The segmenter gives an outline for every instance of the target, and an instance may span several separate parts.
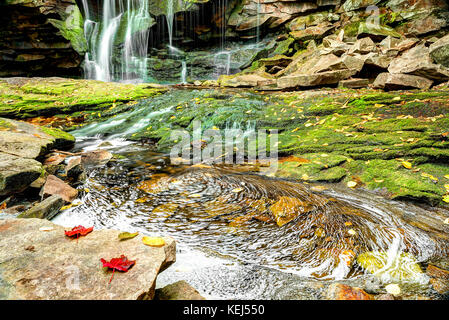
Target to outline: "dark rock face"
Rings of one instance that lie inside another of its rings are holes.
[[[79,11],[74,0],[64,1],[59,0],[37,1],[14,1],[8,0],[0,3],[1,14],[0,19],[0,76],[81,76],[81,70],[80,65],[82,60],[79,53],[74,48],[82,51],[82,39],[75,40],[77,27],[79,34],[79,25],[83,22],[78,19],[73,19]]]

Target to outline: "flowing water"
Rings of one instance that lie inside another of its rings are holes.
[[[107,148],[118,156],[106,166],[91,168],[85,186],[90,192],[83,194],[81,205],[64,211],[53,221],[68,227],[80,224],[132,232],[136,231],[155,236],[173,236],[178,244],[177,263],[159,276],[158,287],[181,279],[186,280],[209,298],[238,299],[319,299],[325,285],[334,280],[342,280],[365,283],[373,279],[352,261],[359,255],[368,252],[384,252],[387,259],[382,271],[399,268],[413,274],[412,279],[404,279],[402,285],[411,285],[408,294],[423,294],[429,291],[428,279],[424,274],[412,272],[414,262],[410,259],[410,265],[400,259],[406,253],[412,255],[416,261],[424,263],[448,254],[448,242],[444,235],[413,226],[404,217],[423,214],[420,208],[361,193],[355,194],[330,190],[321,194],[311,191],[309,185],[263,176],[257,166],[243,165],[171,165],[168,155],[153,152],[146,146],[123,139],[133,132],[138,132],[150,121],[170,112],[177,102],[167,103],[174,96],[169,94],[145,103],[148,111],[139,108],[106,121],[74,132],[78,139],[77,150]],[[393,280],[384,271],[377,279],[378,285],[385,285]],[[263,99],[252,101],[245,97],[248,103],[258,104]]]
[[[85,23],[84,27],[86,39],[88,43],[88,51],[85,58],[85,73],[87,78],[105,81],[127,81],[140,82],[145,81],[147,74],[147,56],[150,27],[152,24],[152,19],[149,13],[149,0],[104,0],[102,10],[102,21],[93,21],[87,2],[83,1],[83,5],[85,14]]]

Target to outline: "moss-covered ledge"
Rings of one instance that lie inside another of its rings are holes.
[[[86,112],[88,115],[98,111],[118,107],[142,98],[148,98],[164,92],[168,90],[160,86],[148,84],[134,84],[108,83],[92,80],[80,80],[60,78],[6,78],[0,80],[0,117],[23,119],[31,118],[40,116],[69,115],[77,116],[79,112]]]

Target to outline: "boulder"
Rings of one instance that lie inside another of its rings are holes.
[[[339,283],[332,283],[328,288],[326,294],[326,299],[329,300],[374,300],[374,297],[363,290],[359,288]]]
[[[72,178],[78,178],[84,171],[84,167],[81,161],[81,157],[74,157],[76,158],[71,158],[68,162],[68,163],[65,169],[66,176]]]
[[[290,35],[296,40],[302,41],[313,40],[317,40],[321,39],[330,33],[334,28],[334,26],[330,24],[325,23],[320,25],[310,27],[303,30],[294,31],[290,32]]]
[[[264,83],[268,80],[276,81],[273,79],[268,79],[265,77],[261,76],[257,74],[240,74],[242,75],[232,76],[224,76],[220,77],[219,81],[220,85],[227,87],[257,87],[261,86],[261,83],[266,84]]]
[[[449,34],[440,39],[434,43],[430,45],[429,50],[430,55],[434,62],[442,65],[449,68]]]
[[[68,202],[72,202],[78,195],[78,191],[70,186],[66,183],[60,179],[53,175],[48,175],[47,179],[45,184],[41,190],[41,196],[45,198],[46,197],[54,195],[59,195],[64,201]]]
[[[74,137],[60,130],[41,127],[25,122],[12,120],[4,118],[0,118],[0,152],[2,152],[29,159],[35,159],[45,154],[49,149],[56,148],[67,148],[73,146],[75,141]]]
[[[153,299],[157,275],[171,265],[175,260],[176,248],[175,241],[171,238],[164,238],[165,243],[164,247],[151,247],[143,244],[141,235],[125,241],[119,241],[118,236],[121,231],[111,230],[97,230],[77,239],[72,239],[65,236],[63,227],[42,219],[9,219],[0,221],[0,236],[2,240],[0,244],[0,299],[5,300],[19,299],[30,300],[120,300]],[[103,269],[100,261],[101,257],[108,261],[124,255],[130,260],[135,260],[136,264],[126,272],[115,272],[112,280],[109,284],[112,271]]]
[[[112,159],[113,155],[109,152],[107,150],[99,149],[100,150],[96,150],[89,152],[83,153],[81,156],[81,164],[85,166],[90,166],[103,165],[107,163],[111,159]]]
[[[355,10],[378,4],[381,0],[346,0],[343,5],[342,7],[346,12]]]
[[[421,89],[428,90],[432,85],[433,81],[419,76],[404,74],[400,74],[381,73],[377,77],[373,84],[373,87],[388,90],[397,90],[414,88],[415,89]]]
[[[44,200],[18,216],[20,218],[33,218],[46,219],[51,220],[60,210],[64,204],[64,200],[58,195],[53,195]]]
[[[423,43],[406,51],[400,56],[394,59],[387,70],[391,73],[411,74],[424,77],[441,82],[449,79],[449,68],[433,63],[429,50]]]
[[[373,52],[376,48],[376,46],[372,39],[368,37],[364,37],[366,38],[359,39],[355,42],[349,50],[349,53],[354,53],[365,54]]]
[[[382,39],[383,39],[389,36],[391,37],[400,38],[401,34],[397,32],[393,29],[390,27],[382,25],[378,25],[373,23],[361,22],[358,29],[357,36],[359,38],[369,37],[375,40],[376,41]]]
[[[25,189],[34,181],[40,177],[43,169],[41,163],[32,159],[27,159],[12,155],[0,152],[0,196],[3,196],[23,191]]]
[[[155,296],[154,300],[205,300],[205,298],[201,296],[199,292],[191,286],[185,281],[182,280],[166,286],[162,288],[156,290]]]
[[[342,80],[340,81],[338,86],[344,88],[350,88],[354,89],[359,88],[364,88],[368,86],[369,84],[369,80],[367,79],[355,78],[351,78],[353,79]]]
[[[326,85],[334,84],[338,84],[342,80],[347,79],[356,74],[359,71],[352,69],[346,69],[344,70],[340,70],[330,71],[308,75],[306,74],[298,74],[286,76],[281,78],[277,79],[277,86],[281,89],[303,87],[310,87]]]

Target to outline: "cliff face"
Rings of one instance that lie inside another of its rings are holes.
[[[0,2],[1,13],[0,18],[0,76],[50,76],[55,75],[82,76],[80,65],[82,60],[81,55],[85,49],[82,27],[83,23],[81,14],[74,0],[8,0]]]
[[[315,40],[319,45],[323,38],[331,34],[338,34],[343,28],[345,38],[350,40],[368,34],[372,37],[384,38],[389,35],[395,37],[440,38],[449,32],[449,9],[446,0],[219,0],[174,0],[174,11],[177,15],[178,20],[177,36],[183,38],[198,38],[206,42],[210,39],[220,37],[222,20],[217,15],[217,5],[225,6],[226,16],[226,33],[229,38],[246,39],[256,38],[258,31],[262,35],[269,33],[281,33],[292,39],[287,45],[291,52],[276,52],[291,56],[297,51],[305,48],[308,40]],[[0,4],[2,12],[0,19],[0,76],[82,76],[81,66],[87,46],[83,34],[83,18],[80,12],[81,0],[3,0]],[[167,13],[167,0],[149,0],[149,11],[157,22],[153,28],[152,37],[159,37],[158,32],[166,32],[165,20],[161,17]],[[101,15],[101,2],[88,0],[91,15]],[[376,30],[372,30],[373,25],[377,25]],[[190,20],[199,22],[189,24]]]

